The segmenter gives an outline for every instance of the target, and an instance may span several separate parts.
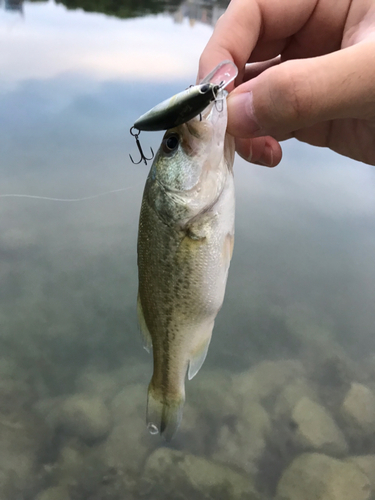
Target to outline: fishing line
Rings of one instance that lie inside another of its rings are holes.
[[[41,196],[24,194],[0,194],[0,198],[23,198],[41,200],[63,202],[78,202],[90,200],[105,196],[110,194],[127,191],[128,190],[139,186],[142,183],[138,183],[138,184],[124,188],[121,188],[104,192],[89,196],[80,198],[71,198],[73,199],[65,198],[57,198]]]

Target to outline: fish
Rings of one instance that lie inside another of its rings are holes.
[[[185,378],[192,379],[198,372],[206,357],[216,316],[223,303],[229,267],[233,251],[234,233],[235,200],[233,170],[234,154],[234,138],[226,133],[227,122],[226,91],[221,91],[217,101],[213,102],[197,117],[166,132],[154,160],[145,184],[140,214],[137,251],[139,283],[137,305],[137,311],[145,348],[153,353],[153,373],[148,389],[147,412],[147,426],[151,434],[161,434],[168,442],[174,436],[181,422],[185,397]]]

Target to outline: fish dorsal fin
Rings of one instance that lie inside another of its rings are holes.
[[[137,311],[138,319],[142,337],[144,350],[145,349],[149,354],[151,352],[152,348],[152,339],[148,329],[145,321],[142,307],[139,295],[138,294],[137,301]]]
[[[188,376],[188,380],[191,380],[198,373],[204,362],[207,355],[208,350],[211,338],[211,333],[204,341],[189,361]]]

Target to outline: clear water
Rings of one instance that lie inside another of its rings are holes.
[[[231,403],[247,374],[261,365],[268,374],[268,362],[292,360],[305,372],[301,376],[313,386],[321,405],[331,410],[349,445],[341,457],[375,453],[374,433],[357,439],[354,427],[340,420],[341,404],[352,381],[375,389],[375,263],[375,169],[296,141],[285,142],[283,163],[272,171],[235,159],[237,199],[236,240],[225,302],[217,320],[208,357],[199,375],[187,385],[187,406],[181,432],[167,448],[181,451],[166,469],[152,467],[148,457],[166,443],[148,433],[145,423],[146,396],[152,360],[142,348],[136,320],[135,301],[137,290],[136,239],[141,197],[149,166],[131,164],[129,154],[138,155],[129,130],[137,116],[195,81],[198,58],[226,4],[189,2],[112,2],[18,2],[2,0],[0,16],[0,443],[0,499],[63,499],[228,498],[221,486],[210,494],[192,473],[191,483],[175,473],[184,453],[227,467],[254,484],[262,498],[274,498],[282,472],[300,452],[317,449],[288,443],[292,426],[286,432],[275,414],[275,397],[288,384],[275,374],[275,391],[258,398],[269,415],[269,427],[260,452],[252,460],[246,458],[248,429],[257,432],[250,418],[242,436],[235,423],[243,418]],[[3,196],[11,194],[76,199],[116,190],[111,194],[84,201],[68,202]],[[144,150],[158,149],[161,133],[141,134]],[[223,437],[223,427],[230,433],[227,443]],[[240,397],[253,398],[251,389]],[[238,438],[232,455],[228,450]],[[250,492],[242,498],[255,498]]]

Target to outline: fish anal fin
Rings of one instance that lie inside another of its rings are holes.
[[[145,350],[149,353],[151,352],[152,348],[152,339],[147,326],[146,323],[144,316],[140,298],[138,294],[137,301],[137,312],[139,324],[143,342],[143,346]]]
[[[206,358],[211,338],[212,327],[210,333],[192,354],[189,361],[188,374],[188,380],[190,380],[195,377],[195,376],[199,371],[203,364]]]

